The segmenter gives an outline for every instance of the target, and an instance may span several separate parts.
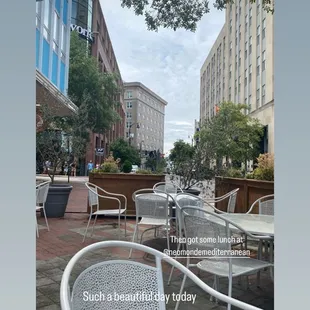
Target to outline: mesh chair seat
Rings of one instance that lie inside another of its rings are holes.
[[[127,210],[125,209],[117,209],[113,210],[99,210],[92,213],[94,215],[118,215],[120,213],[122,214],[123,213]]]

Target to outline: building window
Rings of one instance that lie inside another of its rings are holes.
[[[249,68],[249,83],[251,83],[252,79],[252,65],[250,65]]]
[[[252,23],[252,7],[249,11],[249,27],[251,27]]]
[[[129,122],[126,122],[126,128],[130,128],[132,124],[131,121],[127,121]]]
[[[244,80],[245,88],[247,85],[247,70],[245,70],[245,75]]]
[[[229,101],[231,101],[231,87],[229,87]]]
[[[266,67],[266,58],[265,60],[266,54],[265,56],[266,52],[264,50],[262,53],[262,71],[265,71]]]
[[[251,95],[249,95],[248,100],[248,108],[249,114],[251,112],[252,104],[251,99]]]
[[[231,57],[232,54],[232,41],[230,41],[230,50],[229,53]]]
[[[44,4],[44,19],[43,36],[49,41],[50,39],[50,33],[51,15],[51,1],[45,1]]]
[[[36,4],[36,27],[39,28],[40,28],[41,20],[41,11],[42,3],[41,1],[37,1]]]
[[[260,56],[257,57],[256,66],[257,64],[256,71],[256,75],[259,76],[260,74]]]
[[[262,29],[263,27],[262,32],[262,39],[264,39],[266,35],[266,18],[264,18],[262,22]]]
[[[132,98],[132,91],[127,91],[127,97],[128,99]]]
[[[256,107],[259,107],[260,105],[260,89],[258,88],[256,92]]]
[[[131,119],[132,117],[132,116],[131,112],[127,112],[126,115],[127,119]]]
[[[265,99],[266,91],[266,87],[264,84],[262,87],[262,105],[265,104]]]
[[[257,45],[261,44],[260,43],[260,26],[261,25],[257,26],[257,36],[256,41],[257,39]]]
[[[232,71],[232,65],[230,65],[229,70],[229,79],[231,79]]]
[[[66,33],[67,29],[65,25],[63,24],[62,23],[61,38],[61,57],[64,58],[65,58],[66,52]]]
[[[232,32],[232,19],[230,19],[230,35]]]
[[[53,33],[53,49],[54,49],[57,54],[58,52],[59,44],[59,40],[60,34],[59,36],[60,24],[60,18],[58,14],[55,9],[54,14],[54,23],[53,28],[54,26]]]
[[[249,41],[249,55],[251,55],[252,51],[252,36],[250,36]]]
[[[131,109],[132,107],[132,102],[127,102],[126,106],[127,106],[128,109]]]

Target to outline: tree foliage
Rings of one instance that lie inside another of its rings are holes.
[[[210,0],[121,0],[122,7],[126,7],[134,10],[135,14],[140,16],[144,15],[145,20],[148,30],[157,31],[160,27],[173,29],[174,30],[181,28],[186,30],[195,31],[197,27],[197,23],[201,20],[204,15],[210,12]],[[227,5],[234,4],[234,0],[215,0],[213,5],[216,9],[221,10],[225,9]],[[262,5],[263,9],[272,13],[274,12],[274,0],[263,0]],[[256,2],[255,0],[249,0],[252,4]]]
[[[255,119],[243,113],[249,106],[228,102],[224,102],[219,107],[218,113],[210,120],[208,120],[201,126],[199,134],[199,141],[195,147],[181,140],[175,142],[169,158],[172,162],[172,179],[178,180],[183,188],[187,189],[204,180],[212,180],[214,176],[222,174],[227,167],[223,165],[223,159],[228,158],[233,161],[244,163],[257,157],[259,152],[259,143],[263,134],[263,126]]]
[[[123,164],[127,160],[133,164],[134,165],[140,165],[141,163],[140,155],[137,149],[132,146],[131,146],[122,138],[118,138],[120,139],[117,139],[111,144],[110,149],[112,153],[113,151],[113,157],[116,158],[120,158],[120,163]]]
[[[178,182],[180,187],[184,189],[188,189],[193,186],[204,180],[209,180],[213,178],[216,173],[214,168],[210,166],[211,160],[211,154],[208,149],[204,148],[199,144],[195,147],[187,143],[182,140],[179,140],[174,143],[174,147],[171,151],[169,159],[172,163],[172,172],[171,179]]]
[[[118,86],[117,82],[119,77],[111,73],[103,73],[99,71],[98,63],[96,59],[89,54],[86,40],[81,40],[76,32],[71,32],[70,51],[69,81],[68,94],[71,100],[80,108],[84,121],[84,127],[94,132],[103,132],[106,130],[110,129],[111,125],[120,119],[116,110],[120,103],[116,100],[121,90]]]
[[[257,157],[259,153],[259,146],[263,133],[263,127],[257,119],[256,120],[243,112],[249,108],[247,105],[240,104],[236,104],[229,102],[225,102],[219,105],[219,111],[212,119],[208,120],[203,124],[199,134],[200,144],[205,148],[209,149],[217,163],[219,169],[222,164],[222,159],[226,157],[233,161],[244,163]]]

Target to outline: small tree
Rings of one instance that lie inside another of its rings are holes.
[[[223,169],[223,158],[228,158],[233,162],[240,162],[247,166],[247,162],[257,157],[259,153],[259,146],[263,133],[263,127],[257,119],[256,120],[243,112],[249,108],[247,105],[240,104],[236,104],[229,102],[225,102],[219,105],[218,113],[211,119],[206,121],[203,125],[199,133],[199,143],[204,148],[210,150],[211,156],[214,160],[216,162],[217,170]]]
[[[206,149],[205,149],[199,144],[195,147],[187,143],[182,140],[179,140],[174,143],[174,147],[171,151],[169,158],[172,163],[172,171],[171,180],[178,182],[180,187],[186,190],[196,185],[201,185],[201,181],[209,180],[213,179],[215,174],[215,170],[211,163],[211,153]]]
[[[131,162],[132,164],[140,166],[141,162],[140,155],[138,150],[132,146],[131,146],[122,138],[118,138],[120,139],[116,139],[111,145],[110,148],[116,158],[120,158],[122,164],[127,160]]]
[[[50,93],[42,93],[40,97],[36,99],[40,106],[40,114],[43,121],[43,128],[36,134],[36,145],[37,161],[44,167],[52,181],[54,184],[54,178],[58,168],[66,162],[69,163],[73,158],[82,156],[87,150],[88,137],[85,133],[86,131],[85,118],[83,113],[83,109],[81,109],[76,112],[71,112],[71,115],[67,116],[62,116],[62,112],[59,106],[54,106],[50,104],[54,99]],[[51,163],[51,169],[48,169],[46,163]]]

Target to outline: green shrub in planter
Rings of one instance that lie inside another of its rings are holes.
[[[122,170],[124,173],[130,173],[132,170],[132,163],[130,161],[126,160],[123,165]]]

